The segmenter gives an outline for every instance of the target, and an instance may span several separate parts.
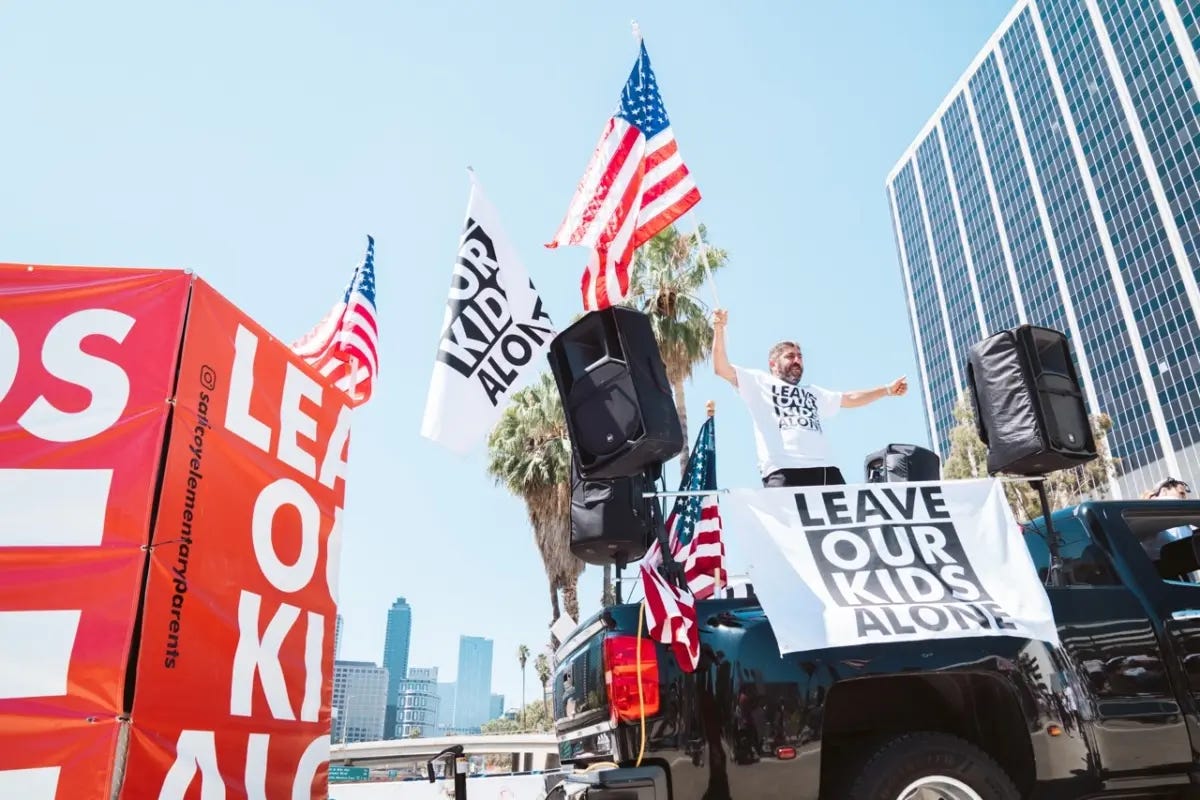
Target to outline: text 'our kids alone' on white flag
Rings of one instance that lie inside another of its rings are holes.
[[[484,440],[501,415],[509,398],[543,362],[544,355],[556,332],[528,273],[502,228],[498,215],[471,170],[471,186],[465,225],[458,247],[421,430],[422,435],[462,455]]]
[[[781,654],[857,644],[980,636],[1013,636],[1057,643],[1058,636],[1049,599],[997,479],[888,484],[802,489],[733,490],[721,498],[721,513],[729,530],[736,531],[748,557],[751,582],[775,633]]]

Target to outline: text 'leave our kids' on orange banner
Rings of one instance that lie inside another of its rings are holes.
[[[185,336],[173,420],[154,533],[133,709],[132,737],[122,798],[127,800],[217,797],[282,799],[326,797],[329,738],[337,560],[350,416],[344,396],[203,281],[195,280]]]
[[[53,267],[0,264],[0,797],[39,800],[109,797],[121,717],[155,488],[191,277],[182,271]]]

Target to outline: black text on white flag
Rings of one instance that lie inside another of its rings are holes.
[[[947,508],[940,486],[931,486],[827,491],[820,493],[821,509],[809,509],[813,497],[796,494],[796,504],[810,551],[830,597],[841,607],[853,609],[857,634],[864,639],[880,639],[921,630],[936,634],[950,630],[1015,630],[1015,626],[983,586],[965,552],[956,526]]]
[[[935,483],[818,487],[800,490],[735,490],[722,500],[722,515],[747,549],[752,583],[779,641],[781,653],[863,643],[977,636],[1017,636],[1057,642],[1057,634],[1047,596],[997,481],[982,480]]]
[[[550,318],[514,247],[503,231],[497,214],[473,176],[465,223],[455,258],[422,426],[422,435],[456,452],[464,454],[484,440],[525,376],[530,375],[556,334]]]
[[[448,302],[448,325],[439,346],[438,359],[465,377],[477,379],[488,400],[495,406],[507,393],[522,371],[554,335],[550,319],[543,309],[540,297],[534,294],[534,304],[527,321],[516,321],[500,273],[496,249],[491,236],[477,220],[468,219],[456,262]]]

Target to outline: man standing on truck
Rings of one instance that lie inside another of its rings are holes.
[[[750,412],[754,426],[758,461],[764,487],[788,487],[845,484],[840,469],[832,463],[832,452],[824,431],[824,423],[841,409],[865,406],[885,396],[903,396],[907,390],[906,378],[902,377],[883,387],[861,391],[837,392],[800,382],[804,372],[803,356],[799,344],[789,341],[778,342],[770,350],[768,356],[769,373],[732,365],[728,360],[725,343],[727,311],[718,308],[714,314],[713,364],[715,372],[734,386]]]

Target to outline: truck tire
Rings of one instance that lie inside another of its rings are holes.
[[[902,735],[887,741],[862,762],[853,779],[847,800],[923,800],[928,797],[949,800],[1019,800],[1020,795],[1011,779],[991,757],[975,746],[957,737],[942,733],[922,732]]]

